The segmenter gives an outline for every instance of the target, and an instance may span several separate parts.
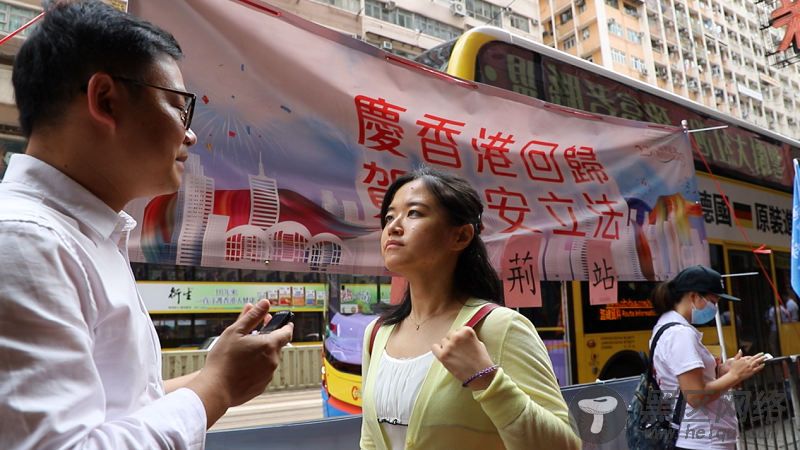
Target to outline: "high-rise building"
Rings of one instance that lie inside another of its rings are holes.
[[[623,74],[631,76],[675,94],[795,139],[800,138],[800,130],[796,118],[800,102],[800,64],[780,68],[771,64],[770,54],[782,38],[784,30],[764,29],[775,2],[742,0],[542,0],[536,3],[526,0],[435,0],[431,2],[408,0],[342,0],[297,2],[290,0],[272,0],[276,6],[401,56],[410,57],[460,35],[464,30],[481,25],[494,25],[520,36],[537,41]]]
[[[213,211],[214,197],[214,179],[204,175],[199,156],[190,153],[185,165],[182,184],[178,194],[176,210],[175,231],[172,242],[176,252],[176,264],[200,265],[203,251],[203,239],[209,218]]]
[[[603,0],[556,0],[542,3],[543,42],[566,52],[627,75],[712,108],[796,139],[800,135],[795,118],[800,101],[800,66],[772,67],[767,55],[774,49],[774,40],[783,36],[783,30],[764,29],[763,17],[768,17],[767,5],[746,0],[721,1],[717,0]]]
[[[280,211],[280,202],[276,180],[265,176],[261,158],[259,155],[259,173],[256,175],[248,175],[250,188],[251,200],[251,211],[249,224],[260,228],[265,231],[278,222]]]

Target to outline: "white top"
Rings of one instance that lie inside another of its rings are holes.
[[[374,392],[374,397],[378,421],[389,439],[390,449],[404,449],[407,429],[413,408],[425,378],[435,357],[431,351],[417,357],[406,359],[397,359],[392,357],[384,350],[382,354],[377,374]]]
[[[672,391],[677,393],[679,386],[677,376],[697,368],[703,368],[703,380],[706,384],[716,379],[716,361],[714,357],[702,343],[702,333],[688,323],[685,318],[675,311],[670,311],[660,317],[654,329],[653,336],[661,326],[671,322],[678,322],[683,325],[673,326],[663,332],[657,344],[653,360],[656,381],[662,391]],[[684,413],[676,446],[689,449],[702,449],[733,450],[738,437],[737,419],[734,406],[722,397],[706,404],[695,412],[693,407],[684,401]]]
[[[164,449],[203,449],[205,442],[206,415],[201,401],[193,391],[183,388],[165,397],[162,384],[160,345],[146,308],[137,291],[127,255],[128,233],[137,223],[124,212],[117,213],[77,183],[49,165],[25,154],[13,156],[0,186],[0,305],[0,443],[1,449]]]

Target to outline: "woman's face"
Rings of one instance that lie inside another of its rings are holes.
[[[455,227],[450,224],[447,214],[425,185],[422,180],[415,180],[407,183],[397,190],[387,210],[385,219],[386,223],[381,235],[381,248],[386,268],[394,272],[407,276],[425,271],[454,267],[460,252],[466,245],[460,245],[459,232],[464,227]]]

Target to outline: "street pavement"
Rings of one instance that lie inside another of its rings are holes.
[[[271,392],[265,393],[240,406],[230,408],[226,413],[210,430],[211,431],[245,428],[322,419],[323,418],[322,401],[320,388],[313,389]]]

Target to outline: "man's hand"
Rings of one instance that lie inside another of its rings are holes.
[[[280,361],[281,348],[292,340],[293,324],[289,324],[269,334],[249,334],[261,324],[269,320],[269,301],[261,299],[255,306],[245,308],[237,321],[226,329],[208,355],[203,370],[185,386],[196,392],[205,406],[208,420],[207,427],[213,425],[225,412],[229,407],[239,405],[263,393]]]

